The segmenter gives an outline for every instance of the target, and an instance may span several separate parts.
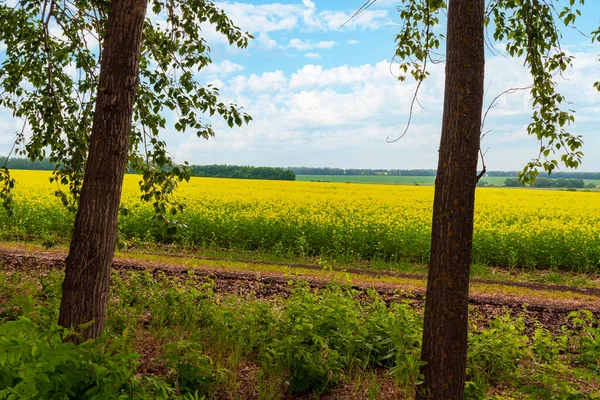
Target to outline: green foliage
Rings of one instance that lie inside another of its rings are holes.
[[[11,191],[14,187],[15,181],[10,175],[10,173],[7,167],[3,166],[0,170],[0,181],[2,184],[0,191],[0,200],[2,200],[3,206],[9,214],[9,216],[13,214],[12,203],[13,203],[13,199],[11,195]]]
[[[332,285],[316,294],[301,286],[295,289],[282,312],[271,340],[265,344],[262,355],[277,375],[287,371],[286,379],[291,393],[324,393],[344,379],[346,370],[379,367],[388,367],[408,393],[418,382],[421,328],[422,321],[407,304],[397,304],[389,309],[376,293],[371,293],[371,304],[365,308],[355,297],[355,292]]]
[[[0,66],[0,105],[12,111],[14,116],[23,121],[23,129],[17,133],[14,145],[15,152],[33,161],[46,159],[55,166],[50,182],[59,182],[69,190],[57,189],[56,194],[71,212],[75,210],[82,181],[97,92],[101,53],[110,2],[81,0],[69,4],[47,0],[24,0],[11,7],[5,0],[0,0],[0,41],[5,47],[5,58]],[[219,102],[218,89],[210,85],[203,87],[194,78],[195,72],[211,63],[208,46],[199,25],[208,22],[234,46],[245,49],[251,36],[243,32],[211,1],[193,2],[152,0],[150,4],[152,12],[163,17],[160,24],[149,18],[144,22],[140,64],[140,80],[134,111],[130,144],[129,165],[144,176],[140,184],[143,199],[152,203],[157,217],[172,231],[178,227],[173,217],[184,205],[174,203],[171,196],[178,183],[189,178],[187,164],[175,166],[159,133],[166,127],[165,111],[177,112],[178,118],[174,126],[177,131],[193,130],[199,138],[209,138],[216,134],[208,121],[217,116],[225,120],[230,127],[250,122],[251,118],[236,105]],[[11,206],[11,189],[15,185],[7,170],[3,170],[0,180],[3,184],[0,196],[6,208]],[[24,135],[26,127],[32,134]],[[75,67],[76,74],[69,73]]]
[[[515,322],[511,320],[510,316],[506,315],[504,317],[492,319],[489,323],[489,327],[479,332],[470,332],[467,360],[468,365],[467,372],[467,380],[475,382],[478,387],[491,384],[508,382],[515,377],[515,373],[521,361],[526,355],[528,338],[524,333],[524,320],[519,317]]]
[[[129,351],[120,339],[109,343],[100,341],[93,343],[89,342],[79,346],[63,342],[64,337],[69,334],[54,324],[43,329],[25,316],[0,325],[0,399],[23,398],[50,398],[95,399],[118,398],[131,392],[140,390],[139,384],[133,379],[136,365],[137,355]]]
[[[212,319],[212,282],[207,282],[201,285],[200,290],[196,287],[194,280],[180,280],[176,278],[169,278],[159,273],[156,277],[147,272],[143,273],[130,272],[123,279],[118,274],[113,274],[111,293],[117,300],[110,305],[107,322],[109,329],[119,332],[132,321],[136,321],[139,316],[150,314],[150,318],[145,322],[152,331],[159,332],[167,332],[174,327],[191,329],[208,325]]]
[[[216,381],[212,358],[202,353],[202,349],[199,343],[191,341],[178,341],[169,344],[165,350],[163,357],[171,371],[175,380],[173,383],[184,394],[208,395],[214,391],[214,385]]]
[[[592,32],[592,43],[596,42],[600,42],[600,26],[598,29]],[[599,91],[600,91],[600,80],[594,83],[594,87]]]
[[[213,283],[195,277],[131,272],[114,273],[105,337],[74,346],[61,340],[70,333],[54,324],[60,296],[61,273],[52,273],[40,280],[39,273],[6,273],[0,272],[0,398],[39,398],[103,399],[108,398],[146,399],[195,399],[215,397],[234,386],[232,375],[241,360],[249,360],[258,367],[264,398],[275,398],[289,392],[319,395],[356,376],[374,377],[374,371],[383,369],[409,398],[420,383],[419,365],[422,318],[410,303],[387,303],[375,292],[363,293],[335,285],[318,290],[296,284],[289,296],[276,297],[268,301],[241,296],[217,297],[212,294]],[[526,337],[525,320],[505,315],[471,328],[469,336],[467,399],[502,398],[491,394],[505,393],[511,398],[552,399],[599,398],[588,389],[600,384],[598,367],[600,327],[591,312],[582,311],[570,314],[562,328],[552,332],[539,327]],[[132,350],[139,337],[150,337],[154,351],[158,352],[155,363],[168,371],[165,379],[155,376],[140,376],[138,369],[139,355]]]
[[[355,308],[357,305],[351,297],[343,295],[340,288],[325,291],[322,297],[318,298],[305,288],[299,288],[294,291],[278,325],[273,339],[266,349],[265,356],[269,364],[274,364],[288,371],[289,390],[293,393],[315,392],[322,393],[334,386],[342,379],[344,370],[352,361],[349,357],[357,343],[354,338],[359,329]]]
[[[569,313],[568,322],[572,325],[573,329],[569,331],[570,335],[570,344],[576,348],[576,362],[580,363],[586,367],[595,369],[600,374],[600,326],[591,311],[581,311]]]
[[[535,181],[540,167],[550,173],[559,165],[559,161],[550,157],[551,154],[560,153],[560,161],[568,168],[575,168],[580,164],[583,154],[580,150],[583,143],[580,136],[573,135],[566,130],[567,126],[575,121],[574,110],[563,110],[564,97],[555,90],[555,76],[572,67],[572,56],[567,55],[561,48],[560,43],[561,34],[558,30],[558,23],[563,23],[565,27],[571,26],[581,12],[573,7],[576,1],[571,1],[570,7],[565,7],[555,20],[555,9],[553,5],[543,2],[526,2],[518,3],[511,0],[499,0],[489,19],[494,22],[493,38],[499,41],[506,40],[506,51],[513,57],[525,56],[525,62],[533,79],[530,91],[534,109],[531,122],[527,129],[528,134],[535,136],[540,142],[540,152],[537,158],[527,164],[518,178],[526,183]],[[583,5],[584,1],[578,0],[579,5]]]
[[[425,364],[420,359],[423,321],[421,317],[416,315],[410,305],[406,304],[398,304],[393,306],[388,314],[390,318],[388,322],[392,324],[386,331],[391,348],[386,358],[393,360],[390,370],[390,374],[394,376],[399,384],[404,388],[405,392],[410,393],[410,390],[422,383],[423,377],[420,373],[420,368]]]
[[[427,64],[432,58],[432,56],[439,47],[441,42],[444,38],[444,34],[438,34],[436,28],[439,24],[439,17],[447,6],[445,2],[441,0],[421,0],[417,1],[409,0],[402,0],[399,9],[400,17],[404,24],[402,29],[395,39],[398,47],[395,52],[395,56],[401,61],[399,67],[402,74],[397,78],[402,81],[406,79],[406,74],[410,73],[416,82],[421,82],[430,74],[427,70]]]

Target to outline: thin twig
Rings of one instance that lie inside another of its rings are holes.
[[[491,109],[497,106],[497,101],[503,96],[507,94],[511,94],[515,93],[519,91],[531,89],[532,85],[525,87],[511,88],[504,91],[497,95],[492,101],[486,110],[483,117],[482,122],[480,129],[480,132],[483,132],[483,128],[484,128],[487,117]]]
[[[22,140],[27,123],[27,119],[25,119],[20,133],[17,133],[17,137],[13,143],[13,144],[6,158],[4,163],[3,168],[6,168],[9,160],[17,144]]]
[[[373,5],[377,0],[367,0],[358,10],[353,13],[351,17],[340,26],[339,29],[341,29],[349,22],[357,16],[364,12],[365,11]]]

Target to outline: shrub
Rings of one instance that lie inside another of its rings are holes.
[[[15,320],[0,325],[0,399],[21,398],[43,398],[96,399],[115,398],[122,394],[134,391],[144,392],[133,376],[137,365],[138,355],[128,350],[120,340],[116,339],[110,343],[101,340],[77,345],[62,342],[68,332],[56,325],[42,329],[28,318],[22,316]]]

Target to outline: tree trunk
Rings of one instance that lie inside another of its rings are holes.
[[[473,229],[474,203],[484,89],[484,0],[450,0],[448,6],[447,53],[443,121],[433,209],[431,250],[426,299],[422,354],[422,360],[428,363],[420,370],[424,375],[424,384],[417,392],[416,399],[462,400],[464,396],[467,344],[468,318],[468,295]]]
[[[107,306],[111,267],[117,235],[117,220],[125,168],[127,163],[134,102],[138,86],[140,49],[142,31],[148,0],[111,0],[102,56],[99,85],[88,156],[73,235],[67,260],[59,318],[59,324],[64,327],[76,329],[79,335],[69,339],[76,342],[100,336],[104,328]],[[92,323],[83,329],[77,329],[81,324]]]

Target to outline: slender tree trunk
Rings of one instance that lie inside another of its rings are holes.
[[[464,396],[468,322],[468,295],[473,229],[474,203],[484,88],[484,0],[450,0],[448,6],[447,53],[443,121],[433,211],[431,251],[426,299],[422,354],[422,360],[428,363],[421,369],[425,379],[424,384],[418,391],[416,399],[462,400]]]
[[[96,337],[102,333],[105,324],[111,268],[117,235],[117,220],[125,168],[127,163],[134,101],[138,87],[140,47],[143,26],[148,0],[111,0],[102,56],[99,85],[88,157],[70,250],[66,262],[66,272],[60,309],[59,324],[64,327],[77,329],[81,325],[91,322],[90,326],[78,331],[80,337],[72,337],[73,342]]]

